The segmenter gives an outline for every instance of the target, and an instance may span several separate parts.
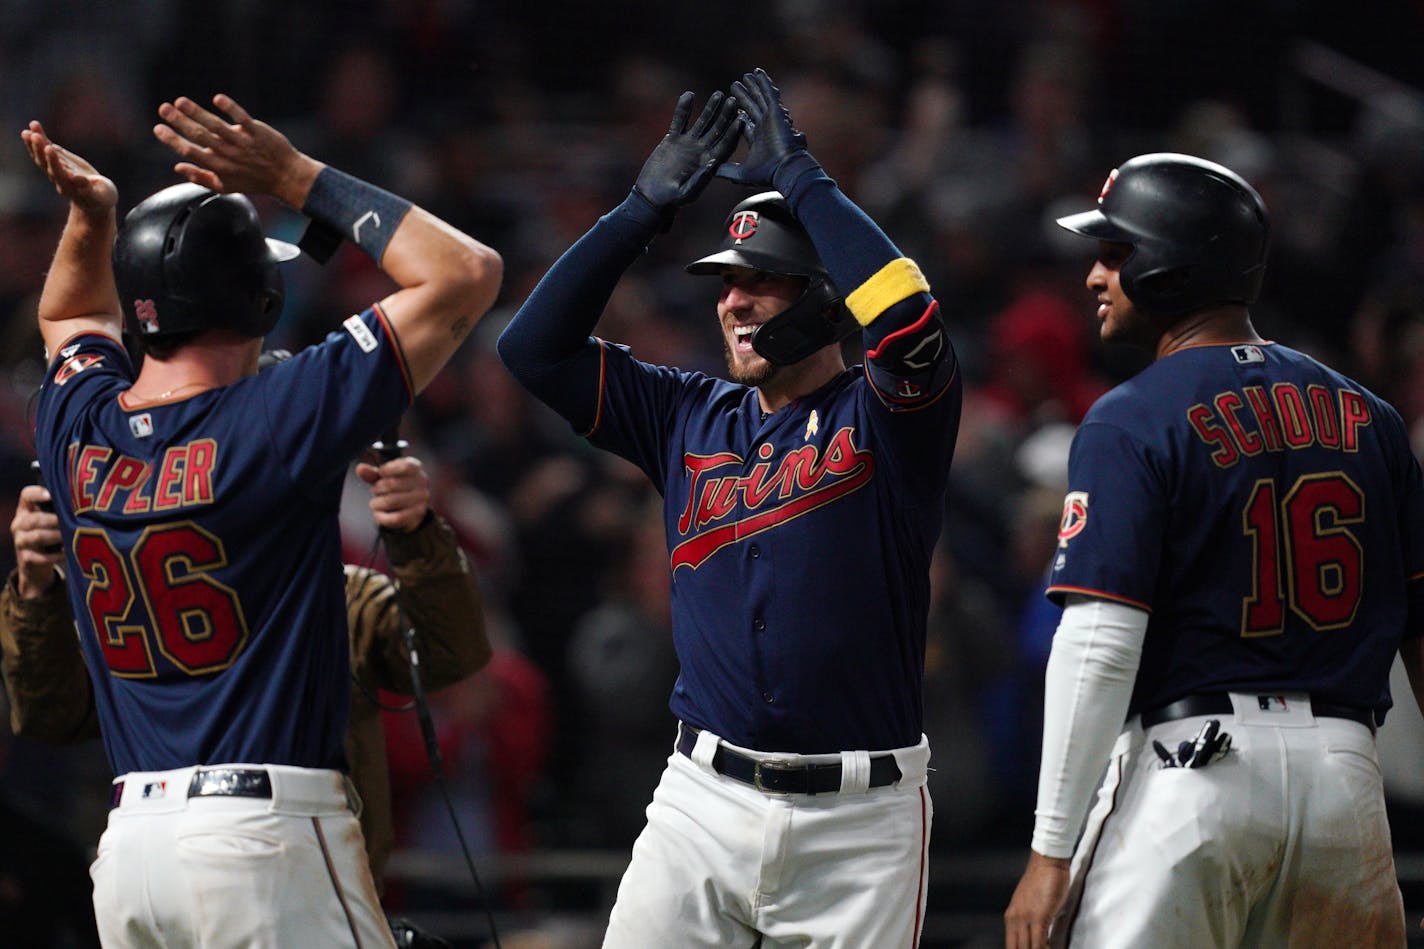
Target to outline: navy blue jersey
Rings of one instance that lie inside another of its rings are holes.
[[[317,768],[345,768],[343,744],[349,704],[349,647],[337,513],[344,470],[362,448],[395,422],[412,397],[403,359],[382,314],[374,308],[346,321],[344,330],[261,374],[184,399],[132,407],[125,400],[134,375],[123,347],[103,335],[82,335],[64,346],[50,368],[39,399],[36,438],[40,462],[64,532],[72,601],[110,763],[117,774],[226,762],[261,762]]]
[[[929,284],[880,229],[814,165],[796,180],[789,202],[863,329],[866,365],[842,371],[815,391],[764,415],[757,389],[635,359],[628,350],[590,335],[616,283],[663,225],[660,213],[634,192],[564,253],[536,287],[500,336],[499,353],[516,378],[598,445],[638,464],[663,496],[672,582],[673,635],[681,670],[669,705],[679,718],[747,748],[808,754],[915,746],[922,738],[921,690],[931,553],[941,527],[943,497],[960,417],[962,394],[955,356]]]
[[[1056,600],[1075,592],[1123,601],[1151,612],[1131,709],[1135,713],[1197,692],[1306,690],[1319,700],[1382,710],[1389,708],[1388,672],[1407,625],[1408,585],[1424,576],[1424,485],[1399,413],[1362,386],[1297,351],[1276,344],[1191,347],[1163,358],[1098,400],[1079,428],[1070,453],[1069,487],[1049,591]]]
[[[762,414],[756,389],[636,360],[624,348],[604,343],[598,419],[589,439],[639,465],[661,491],[671,560],[673,633],[681,670],[670,704],[676,716],[744,747],[812,753],[913,746],[922,736],[921,680],[928,601],[928,567],[941,525],[944,488],[957,431],[962,394],[958,373],[932,398],[911,411],[893,411],[860,366],[847,370],[820,389],[770,415]]]

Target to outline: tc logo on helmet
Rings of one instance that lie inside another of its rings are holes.
[[[151,299],[134,300],[135,315],[143,333],[151,334],[160,332],[156,303]]]
[[[739,212],[732,217],[729,227],[729,234],[735,239],[734,243],[739,244],[756,233],[759,223],[759,212],[752,210],[745,210]]]
[[[1098,198],[1098,203],[1102,204],[1112,188],[1116,181],[1118,176],[1118,169],[1113,169],[1105,182]]]

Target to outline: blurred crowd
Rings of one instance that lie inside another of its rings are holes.
[[[1040,595],[1058,524],[1072,428],[1097,396],[1141,367],[1143,356],[1099,345],[1083,244],[1057,236],[1053,217],[1088,207],[1112,167],[1140,151],[1183,151],[1227,164],[1262,191],[1276,226],[1266,289],[1253,313],[1262,335],[1320,355],[1395,403],[1424,447],[1424,83],[1418,62],[1424,7],[1384,3],[1366,25],[1316,14],[1311,3],[1134,4],[1119,0],[1058,2],[731,0],[701,7],[636,0],[600,4],[346,0],[320,3],[4,0],[0,53],[0,525],[7,524],[33,452],[28,410],[44,367],[33,312],[65,210],[24,157],[17,132],[30,117],[117,182],[122,210],[175,178],[150,130],[160,100],[227,92],[315,157],[407,196],[501,251],[507,266],[501,301],[404,419],[402,433],[433,475],[436,506],[456,527],[485,588],[497,658],[474,679],[433,696],[437,735],[465,837],[479,853],[630,846],[674,735],[666,701],[678,669],[669,634],[668,565],[657,498],[641,471],[587,446],[514,383],[493,354],[498,331],[559,253],[624,196],[684,88],[704,95],[758,64],[777,78],[791,114],[830,173],[923,268],[947,314],[966,380],[966,402],[935,570],[924,701],[936,791],[935,848],[1026,845],[1036,779],[1042,674],[1057,612]],[[723,365],[711,286],[684,276],[682,266],[714,246],[738,189],[718,180],[623,279],[597,330],[644,360],[718,373]],[[88,848],[102,829],[108,771],[98,748],[56,751],[0,736],[0,798]],[[286,312],[268,346],[295,349],[317,340],[391,287],[366,257],[346,247],[324,268],[304,258],[289,267]],[[443,851],[457,846],[412,716],[391,712],[387,721],[401,846]],[[381,563],[363,486],[353,480],[346,495],[347,560]],[[273,235],[295,239],[303,222],[286,208],[260,205]],[[1333,78],[1310,65],[1323,47],[1348,67]],[[1331,23],[1331,36],[1312,40],[1309,23]]]

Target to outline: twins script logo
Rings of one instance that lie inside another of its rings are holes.
[[[687,538],[672,551],[671,565],[674,572],[683,565],[695,569],[723,547],[768,530],[838,500],[865,485],[875,472],[872,452],[856,449],[851,426],[836,431],[821,453],[814,444],[786,451],[774,465],[771,459],[777,453],[773,444],[763,443],[757,450],[758,461],[747,473],[716,474],[721,471],[741,472],[746,462],[740,455],[728,451],[706,456],[685,454],[684,465],[691,478],[686,505],[678,521],[678,532]],[[721,524],[741,503],[747,514],[736,520]]]

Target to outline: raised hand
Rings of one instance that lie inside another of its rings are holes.
[[[777,168],[788,158],[807,149],[805,136],[795,128],[788,112],[782,104],[779,91],[765,71],[759,68],[732,84],[732,93],[745,112],[742,119],[750,149],[742,162],[723,164],[717,171],[718,176],[747,185],[771,185]]]
[[[633,188],[657,209],[667,210],[694,200],[711,180],[718,168],[735,150],[740,134],[737,118],[737,101],[719,91],[712,93],[697,120],[687,128],[695,96],[690,90],[679,96],[668,133],[648,157]]]
[[[53,581],[56,566],[64,560],[58,516],[44,509],[43,504],[52,499],[46,488],[36,485],[29,485],[22,488],[10,529],[15,548],[18,571],[18,587],[22,598],[33,599],[43,594]]]
[[[183,96],[159,106],[158,115],[166,123],[154,126],[154,135],[183,159],[173,167],[175,172],[191,182],[222,193],[272,194],[294,207],[300,207],[311,184],[323,165],[298,151],[280,131],[253,117],[232,98],[220,93],[213,98],[213,105],[225,115],[218,114]]]
[[[115,207],[117,202],[117,190],[111,180],[100,174],[92,164],[78,155],[52,142],[39,121],[31,121],[26,129],[21,131],[21,137],[32,160],[46,174],[58,193],[78,208],[89,213],[106,213]]]
[[[384,529],[409,532],[420,526],[428,511],[430,498],[429,479],[419,458],[411,456],[400,456],[377,466],[365,463],[356,465],[355,474],[372,486],[372,496],[369,503],[377,524]]]

